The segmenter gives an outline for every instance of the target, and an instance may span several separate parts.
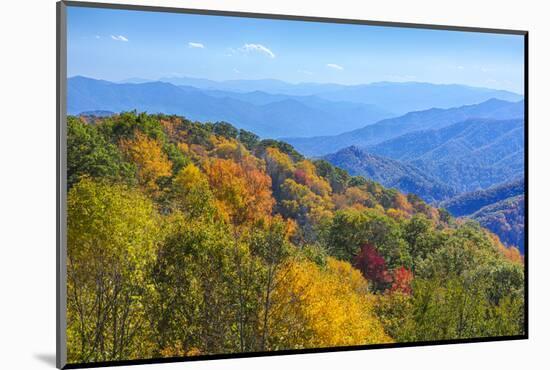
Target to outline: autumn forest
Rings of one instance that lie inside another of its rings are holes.
[[[515,247],[502,244],[499,237],[473,220],[457,217],[412,193],[404,194],[361,176],[355,176],[323,159],[307,158],[285,141],[265,139],[225,122],[197,122],[177,115],[149,114],[132,111],[103,116],[93,115],[68,116],[67,125],[67,225],[67,335],[68,363],[76,363],[203,355],[523,335],[524,326],[524,258]]]

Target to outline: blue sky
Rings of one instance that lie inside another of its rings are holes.
[[[157,79],[163,77],[192,77],[219,80],[272,78],[294,83],[301,82],[339,83],[348,85],[381,81],[419,81],[437,83],[454,83],[502,89],[523,93],[523,36],[418,29],[229,17],[73,7],[68,8],[68,76],[80,75],[114,81],[133,78]]]

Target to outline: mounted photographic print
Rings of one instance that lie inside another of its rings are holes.
[[[527,32],[306,17],[72,2],[60,2],[58,12],[58,368],[70,368],[472,342],[527,338],[527,102]]]

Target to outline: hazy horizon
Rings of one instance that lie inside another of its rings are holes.
[[[125,83],[136,83],[134,84],[153,82],[159,82],[172,83],[162,80],[169,79],[184,79],[209,81],[219,83],[238,81],[276,81],[291,85],[313,84],[320,85],[330,84],[347,87],[382,84],[401,84],[405,85],[410,84],[425,84],[445,86],[462,86],[479,89],[485,89],[505,91],[524,96],[524,91],[516,92],[511,90],[494,88],[483,86],[479,86],[456,83],[436,83],[425,81],[396,81],[380,80],[369,82],[353,84],[336,83],[328,82],[316,82],[302,81],[292,82],[274,78],[266,78],[250,79],[240,78],[220,80],[212,79],[203,77],[185,76],[161,76],[157,78],[152,78],[132,77],[119,80],[112,80],[94,76],[76,74],[74,75],[67,76],[68,79],[79,77],[120,84]]]

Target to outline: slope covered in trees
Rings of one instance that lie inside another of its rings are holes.
[[[474,219],[480,223],[480,224],[498,235],[502,242],[509,246],[516,246],[523,254],[525,241],[524,224],[525,211],[524,210],[524,196],[525,190],[524,179],[520,178],[513,181],[497,185],[484,190],[480,190],[462,194],[441,203],[440,206],[448,210],[452,215],[457,217],[462,216]]]
[[[481,188],[485,188],[523,176],[524,166],[524,119],[502,120],[471,119],[440,129],[414,132],[366,148],[369,152],[409,163],[454,188],[458,192],[468,192]]]
[[[503,243],[509,246],[514,246],[518,247],[521,253],[524,253],[525,241],[525,197],[522,193],[522,195],[511,197],[489,205],[482,208],[468,217],[477,221],[484,227],[497,234]]]
[[[525,191],[523,177],[515,180],[501,184],[496,185],[487,189],[461,194],[441,203],[441,206],[448,210],[453,216],[461,216],[470,215],[476,212],[482,208],[491,204],[499,202],[508,198],[514,197],[519,195],[523,195]]]
[[[352,146],[341,150],[337,152],[323,157],[328,161],[334,165],[346,170],[351,174],[355,175],[359,175],[380,183],[386,187],[395,188],[402,192],[407,194],[412,193],[418,195],[424,200],[430,203],[451,197],[455,194],[455,190],[441,181],[427,174],[410,164],[375,155],[370,153],[365,150]]]
[[[422,341],[524,334],[523,262],[517,250],[504,247],[497,237],[477,224],[453,219],[448,213],[430,206],[412,194],[406,195],[340,169],[323,160],[307,160],[290,145],[274,140],[260,140],[256,135],[224,123],[197,123],[175,116],[126,113],[103,118],[68,117],[68,188],[67,333],[68,361],[73,363],[158,357],[327,347],[410,341]]]

